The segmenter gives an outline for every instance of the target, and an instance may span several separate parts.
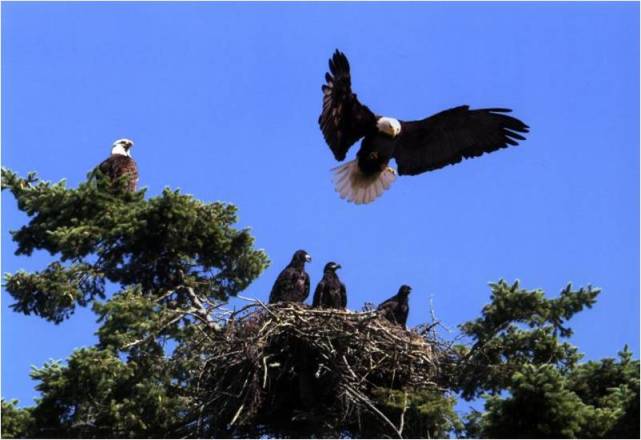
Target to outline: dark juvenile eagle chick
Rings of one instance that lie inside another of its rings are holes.
[[[329,72],[325,74],[326,84],[322,85],[323,97],[322,111],[318,121],[324,138],[338,161],[344,160],[350,147],[362,138],[361,146],[356,159],[334,169],[335,188],[341,197],[358,204],[371,202],[389,188],[396,178],[396,171],[387,165],[395,158],[399,175],[416,175],[501,149],[525,139],[520,133],[528,133],[528,126],[521,121],[506,114],[512,110],[502,108],[470,109],[467,105],[451,108],[421,120],[405,121],[376,114],[358,101],[356,93],[352,93],[350,67],[345,55],[337,50],[329,62]]]
[[[131,192],[135,192],[139,178],[137,164],[131,156],[130,150],[134,145],[133,141],[126,139],[119,139],[113,143],[110,157],[99,164],[97,168],[102,174],[106,176],[114,188],[122,177],[126,175],[127,179],[125,183],[125,189]]]
[[[297,250],[294,254],[290,263],[279,275],[272,288],[269,299],[269,303],[274,303],[284,301],[302,303],[308,297],[310,290],[310,279],[304,268],[306,262],[311,262],[311,257],[305,250]]]
[[[412,288],[406,285],[402,285],[397,294],[380,304],[377,309],[379,311],[379,315],[393,323],[402,325],[405,329],[409,311],[408,297]]]
[[[312,306],[316,308],[324,308],[345,309],[347,302],[346,287],[340,280],[335,271],[342,267],[334,262],[328,262],[324,268],[324,274],[322,279],[317,286],[314,294]]]

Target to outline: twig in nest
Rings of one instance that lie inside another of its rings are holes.
[[[408,394],[406,389],[404,392],[404,398],[403,409],[401,413],[400,418],[399,426],[398,430],[401,435],[404,429],[404,418],[408,407],[407,402],[407,400]]]
[[[276,314],[275,316],[271,311],[263,302],[259,300],[254,298],[250,298],[239,295],[237,295],[237,297],[244,300],[253,302],[258,304],[265,310],[269,313],[275,318],[276,318]]]
[[[270,355],[263,357],[264,378],[263,376],[263,389],[266,388],[267,382],[268,368],[267,363],[267,359],[272,356],[268,356]]]
[[[356,375],[349,364],[345,356],[342,356],[344,363],[351,375],[356,379],[357,377]]]
[[[371,403],[371,401],[365,396],[346,385],[347,390],[349,390],[352,395],[364,403],[371,410],[389,425],[394,431],[398,436],[401,440],[403,438],[401,433],[391,421]]]
[[[244,407],[244,404],[241,404],[229,425],[229,426],[233,426],[236,421],[240,415]]]
[[[203,427],[212,427],[224,420],[231,420],[237,433],[272,424],[290,426],[293,417],[300,412],[303,402],[311,402],[311,407],[303,409],[313,419],[334,420],[348,431],[356,428],[356,422],[365,423],[360,412],[371,416],[371,422],[391,427],[395,436],[401,436],[408,415],[404,412],[397,428],[377,405],[378,399],[372,396],[372,390],[438,390],[434,383],[438,376],[438,367],[444,355],[437,341],[428,335],[410,331],[382,319],[372,312],[364,313],[313,309],[293,303],[265,304],[256,300],[231,319],[226,314],[214,313],[212,318],[223,326],[221,332],[203,326],[210,338],[200,340],[196,349],[184,351],[185,356],[199,355],[189,359],[202,374],[198,384],[201,402],[216,401],[215,405],[206,405]],[[299,394],[302,374],[307,385],[308,395]],[[222,429],[231,429],[226,424]]]

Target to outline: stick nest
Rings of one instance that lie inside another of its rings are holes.
[[[427,327],[409,331],[379,317],[375,311],[354,312],[325,309],[313,309],[301,304],[286,303],[272,304],[253,303],[226,318],[220,329],[208,332],[203,356],[200,360],[197,386],[201,396],[199,425],[200,435],[223,436],[232,432],[256,436],[277,432],[309,434],[336,436],[351,426],[358,427],[363,423],[380,423],[382,428],[400,434],[397,420],[393,422],[378,408],[375,396],[383,390],[404,392],[438,388],[439,365],[443,355],[434,333]]]

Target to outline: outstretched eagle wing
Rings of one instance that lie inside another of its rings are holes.
[[[346,56],[337,49],[329,61],[330,72],[325,74],[326,84],[322,85],[323,97],[323,106],[319,121],[320,128],[327,143],[331,149],[336,159],[340,161],[344,160],[348,149],[359,139],[376,127],[376,116],[365,106],[359,102],[356,95],[351,91],[351,84],[350,67]]]
[[[401,130],[396,145],[394,154],[400,175],[414,175],[441,168],[447,165],[459,163],[462,159],[476,157],[512,145],[517,145],[519,140],[525,139],[520,133],[528,133],[528,126],[521,121],[505,114],[512,110],[497,108],[470,110],[468,106],[460,106],[436,114],[420,121],[401,122]]]

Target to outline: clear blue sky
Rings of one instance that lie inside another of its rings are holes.
[[[598,304],[575,319],[573,340],[590,359],[612,356],[627,342],[638,357],[639,333],[639,4],[260,4],[2,4],[2,163],[22,174],[35,169],[44,179],[78,184],[89,170],[108,155],[113,139],[132,137],[143,184],[153,196],[169,185],[206,201],[225,200],[239,205],[239,227],[249,226],[273,263],[245,294],[265,299],[275,278],[297,248],[306,248],[315,259],[309,269],[313,286],[319,281],[324,263],[333,259],[343,264],[340,274],[347,285],[350,309],[390,297],[403,282],[412,285],[410,324],[427,321],[430,295],[438,318],[451,327],[477,316],[490,297],[487,283],[502,278],[555,295],[570,281],[576,286],[591,284],[604,289]],[[345,50],[352,64],[353,85],[361,100],[375,111],[403,119],[421,118],[455,105],[509,107],[532,128],[530,138],[520,146],[417,177],[401,177],[383,197],[369,206],[354,206],[337,198],[329,171],[336,164],[317,127],[323,77],[334,48]],[[58,326],[9,311],[10,297],[2,292],[2,396],[29,404],[36,393],[28,376],[30,366],[67,357],[73,349],[94,343],[95,318],[87,309]],[[2,194],[2,272],[41,269],[51,260],[43,253],[17,259],[8,231],[25,223],[10,194]]]

